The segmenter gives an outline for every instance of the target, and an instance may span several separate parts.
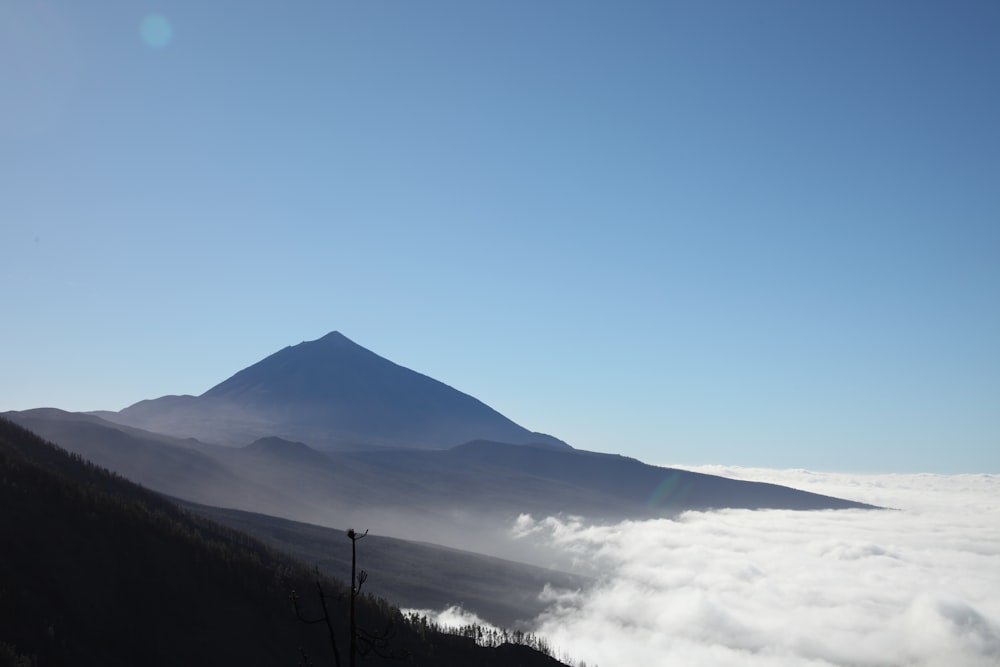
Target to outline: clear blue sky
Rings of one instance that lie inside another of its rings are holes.
[[[999,471],[1000,447],[1000,2],[988,1],[669,2],[328,0],[284,2],[174,0],[0,0],[0,162],[3,316],[0,332],[0,408],[119,409],[135,401],[171,393],[199,393],[279,348],[338,330],[373,351],[472,394],[529,428],[550,432],[581,448],[624,453],[655,463],[715,463],[845,470]]]

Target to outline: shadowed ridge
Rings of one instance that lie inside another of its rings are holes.
[[[296,462],[312,465],[327,465],[331,463],[330,459],[320,451],[316,450],[301,442],[287,440],[274,436],[268,436],[254,441],[242,449],[248,453],[288,463]]]
[[[584,454],[590,453],[583,450],[579,450],[566,447],[561,444],[555,444],[545,441],[518,443],[510,443],[484,439],[474,439],[450,448],[454,452],[488,450],[496,448],[504,448],[515,447],[540,449],[560,451],[572,451]]]
[[[593,456],[606,457],[638,461],[622,455],[596,452],[555,445],[545,442],[512,443],[486,439],[474,439],[450,448],[449,452],[460,454],[473,454],[479,452],[490,452],[544,450],[577,454],[583,456]]]
[[[654,515],[680,511],[730,508],[815,510],[826,509],[882,509],[867,504],[766,483],[737,480],[701,473],[649,465],[627,456],[579,450],[561,450],[478,440],[455,447],[446,452],[446,458],[548,480],[554,490],[566,484],[580,490],[588,490],[593,499],[601,497],[630,505],[632,517],[642,508]]]
[[[37,409],[21,412],[7,412],[0,415],[68,450],[150,489],[211,504],[224,504],[234,497],[252,498],[257,502],[288,506],[291,501],[282,490],[248,480],[226,462],[218,459],[213,453],[217,449],[192,440],[184,440],[107,421],[94,415],[50,409]]]

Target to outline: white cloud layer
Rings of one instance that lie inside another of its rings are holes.
[[[593,526],[569,519],[521,517],[514,530],[521,540],[545,542],[569,554],[580,569],[600,576],[590,591],[545,591],[552,606],[538,620],[537,632],[587,665],[828,666],[958,665],[969,667],[1000,665],[1000,475],[857,475],[700,466],[697,471],[776,483],[899,509],[895,511],[835,511],[813,512],[735,510],[685,513],[677,519]]]

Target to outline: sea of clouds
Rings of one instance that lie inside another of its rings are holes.
[[[537,632],[578,660],[603,667],[623,665],[857,666],[896,665],[1000,665],[1000,475],[864,475],[721,467],[686,468],[736,478],[771,482],[897,509],[807,512],[733,510],[685,513],[678,518],[596,526],[565,518],[520,518],[513,530],[522,539],[543,540],[571,555],[578,570],[598,576],[596,585],[584,591],[545,591],[552,606],[537,621]]]
[[[521,516],[512,529],[517,539],[557,548],[579,572],[597,577],[587,590],[543,592],[550,608],[536,620],[534,629],[574,663],[605,667],[641,665],[784,666],[1000,666],[1000,475],[866,475],[706,466],[687,469],[734,478],[771,482],[896,509],[889,511],[852,510],[811,512],[730,510],[686,513],[673,520],[629,521],[614,525],[592,525],[570,518]]]

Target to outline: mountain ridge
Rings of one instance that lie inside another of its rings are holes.
[[[377,533],[524,560],[505,535],[519,515],[547,516],[569,514],[597,521],[673,517],[684,511],[730,508],[761,509],[873,509],[870,505],[778,486],[648,465],[630,457],[575,449],[476,441],[445,450],[375,449],[321,452],[303,444],[268,438],[254,447],[225,447],[143,432],[86,415],[82,422],[73,422],[76,415],[40,410],[2,415],[104,466],[163,493],[197,503],[260,513],[322,525],[365,525]]]

